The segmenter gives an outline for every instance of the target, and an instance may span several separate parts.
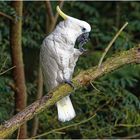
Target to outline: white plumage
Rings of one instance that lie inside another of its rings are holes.
[[[63,21],[58,24],[53,32],[44,39],[40,52],[40,60],[42,68],[44,79],[45,86],[46,86],[48,91],[54,88],[63,82],[71,80],[73,72],[74,72],[74,68],[78,59],[78,57],[83,53],[78,49],[74,48],[75,43],[78,36],[79,36],[83,33],[81,29],[82,28],[86,28],[88,33],[90,30],[90,25],[87,23],[83,21],[70,17]],[[56,103],[58,112],[58,119],[63,122],[68,121],[75,117],[76,113],[75,112],[69,96],[67,96],[62,99]]]
[[[63,122],[68,121],[72,119],[76,116],[76,114],[71,101],[69,96],[67,96],[65,97],[59,101],[57,103],[58,117],[59,120]]]

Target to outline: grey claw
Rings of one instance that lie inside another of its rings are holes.
[[[74,86],[72,81],[70,80],[64,80],[65,83],[69,85],[75,90],[75,86]]]
[[[79,51],[82,52],[86,52],[87,50],[88,49],[84,49],[82,46],[80,49],[79,47]]]
[[[83,48],[84,44],[86,44],[86,43],[88,40],[87,39],[81,42],[80,43],[78,47],[80,52],[84,52],[87,51],[87,50]]]

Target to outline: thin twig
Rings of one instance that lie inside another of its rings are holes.
[[[17,66],[14,66],[0,73],[0,75],[2,75],[11,70],[15,68]]]
[[[121,126],[122,127],[140,127],[140,124],[118,124],[114,125],[117,127]]]
[[[107,53],[108,52],[112,45],[120,34],[123,30],[128,24],[128,22],[126,22],[116,34],[108,45],[105,49],[105,50],[99,62],[98,67],[99,68],[100,68],[104,58]]]
[[[2,12],[0,12],[0,15],[4,17],[8,18],[8,19],[13,21],[14,20],[11,16],[6,14]]]
[[[91,86],[98,92],[100,92],[100,90],[96,88],[92,82],[91,80],[90,82]]]
[[[139,138],[140,137],[140,133],[136,133],[138,134],[135,134],[131,136],[128,136],[122,138],[124,139],[130,139]]]
[[[50,131],[36,136],[31,138],[32,139],[44,136],[55,132],[55,134],[57,130],[58,131],[63,130],[68,128],[77,126],[85,123],[89,121],[97,115],[95,114],[105,106],[110,103],[111,100],[108,101],[102,105],[97,108],[94,112],[93,114],[95,115],[93,115],[87,119],[83,120],[83,121],[76,123],[66,126],[60,128],[54,129]]]
[[[86,119],[83,121],[76,123],[66,126],[60,128],[54,129],[50,131],[39,135],[31,138],[32,139],[44,136],[54,132],[58,131],[72,127],[74,127],[81,124],[85,123],[89,121],[97,115],[95,114],[93,115],[87,119]]]

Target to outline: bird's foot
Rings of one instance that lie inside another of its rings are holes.
[[[65,79],[64,82],[65,83],[69,85],[75,90],[75,87],[72,81],[70,80]]]
[[[84,44],[86,44],[87,40],[84,40],[80,42],[78,46],[80,52],[82,52],[82,53],[87,51],[88,50],[83,48]]]
[[[80,53],[81,51],[82,53],[87,51],[87,49],[85,49],[82,47],[79,48]]]

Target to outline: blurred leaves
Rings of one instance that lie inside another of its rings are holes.
[[[8,85],[9,79],[5,77],[2,77],[1,75],[0,80],[0,123],[1,123],[12,117],[12,116],[14,113],[14,95],[9,86]]]

